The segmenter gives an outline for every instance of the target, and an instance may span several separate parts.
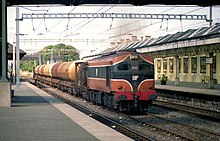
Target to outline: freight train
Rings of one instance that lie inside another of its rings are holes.
[[[144,54],[139,53],[135,52],[119,52],[108,55],[104,55],[88,61],[83,61],[61,62],[53,64],[45,65],[41,65],[37,66],[34,70],[34,78],[35,80],[68,92],[73,95],[76,95],[100,105],[113,109],[121,111],[131,111],[135,110],[140,111],[144,111],[148,110],[153,101],[157,98],[156,94],[154,82],[154,69],[153,58]]]

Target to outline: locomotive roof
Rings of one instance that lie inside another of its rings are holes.
[[[89,61],[88,62],[89,66],[108,66],[119,63],[120,62],[126,59],[129,55],[134,54],[141,54],[143,53],[131,52],[115,52],[117,53],[101,56],[96,58]],[[148,60],[151,61],[153,60]]]

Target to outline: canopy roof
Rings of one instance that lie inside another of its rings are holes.
[[[8,60],[13,60],[13,45],[12,45],[8,43],[8,51],[7,49],[8,55]],[[24,56],[25,54],[26,56],[26,52],[24,52],[24,51],[20,49],[20,61]],[[16,50],[16,47],[15,48]]]
[[[198,5],[202,6],[219,5],[220,3],[220,1],[218,0],[207,0],[203,1],[199,0],[161,0],[6,0],[9,6],[14,5],[31,5],[50,4],[59,4],[69,6],[74,5],[72,6],[76,6],[84,4],[130,4],[138,6],[152,4],[156,4],[175,5]]]

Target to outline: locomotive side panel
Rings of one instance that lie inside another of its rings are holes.
[[[108,87],[106,87],[106,79],[98,78],[87,78],[87,85],[88,85],[90,89],[104,92],[109,93],[110,93],[110,88]]]

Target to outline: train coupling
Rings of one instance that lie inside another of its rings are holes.
[[[138,104],[139,96],[134,93],[132,93],[133,95],[134,103],[134,107],[138,107]]]

